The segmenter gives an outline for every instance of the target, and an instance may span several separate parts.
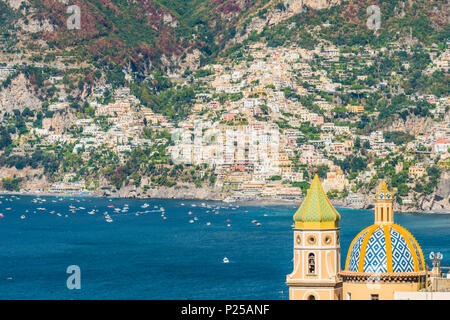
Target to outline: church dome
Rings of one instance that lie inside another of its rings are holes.
[[[354,239],[351,243],[347,257],[345,268],[346,271],[371,273],[393,273],[414,272],[425,271],[424,257],[421,248],[409,231],[399,225],[393,223],[391,224],[379,225],[375,224],[362,230]]]
[[[306,196],[301,205],[294,215],[295,228],[323,229],[330,228],[337,228],[340,219],[340,215],[330,202],[324,191],[317,173],[315,176],[308,191]]]

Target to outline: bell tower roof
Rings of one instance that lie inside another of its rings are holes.
[[[385,181],[383,181],[379,190],[375,197],[376,200],[392,200],[393,202],[393,197],[392,193],[388,190]]]
[[[324,191],[319,178],[316,173],[305,198],[299,208],[294,215],[295,228],[306,229],[322,229],[337,228],[340,219],[340,215],[330,202]]]

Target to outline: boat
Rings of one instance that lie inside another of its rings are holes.
[[[256,222],[256,226],[261,226],[261,223],[258,222],[257,224]]]
[[[148,205],[150,204],[146,203],[142,205],[141,208],[146,208],[150,206]]]
[[[190,211],[189,210],[188,215],[191,215],[193,213]]]
[[[232,225],[228,224],[227,223],[227,227],[230,227]]]
[[[229,259],[226,257],[223,258],[223,263],[229,263]]]
[[[114,221],[113,220],[109,218],[110,219],[106,219],[106,222],[110,223]]]
[[[207,222],[206,225],[209,226],[212,224],[209,222]]]
[[[94,210],[90,210],[92,211],[88,212],[88,214],[92,214],[90,215],[95,214],[95,211]]]
[[[195,218],[193,219],[197,221],[199,219],[197,217],[193,217]]]
[[[194,223],[194,220],[191,219],[190,221],[189,219],[189,223]]]
[[[228,203],[234,202],[237,201],[232,198],[228,197],[229,198],[226,198],[222,201]]]
[[[4,218],[4,215],[0,213],[0,218]]]
[[[110,205],[106,207],[110,208],[114,208],[114,206],[112,205]]]
[[[25,219],[26,218],[24,214],[23,216],[22,214],[21,219]]]

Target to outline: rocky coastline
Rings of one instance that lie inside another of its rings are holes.
[[[163,187],[146,190],[148,192],[142,192],[139,188],[131,187],[126,187],[114,192],[104,191],[91,193],[93,197],[117,198],[142,199],[166,199],[191,200],[222,201],[233,198],[232,203],[258,206],[271,205],[287,205],[298,206],[304,198],[292,200],[262,197],[257,197],[241,200],[235,199],[229,194],[222,192],[221,188],[207,187],[197,188],[193,186],[184,185],[178,186],[172,187]],[[433,194],[419,202],[420,206],[400,204],[394,203],[394,211],[404,213],[421,213],[426,214],[431,213],[450,214],[450,203],[447,196],[445,200],[438,195]],[[358,203],[351,202],[345,199],[331,199],[331,202],[338,208],[369,210],[373,210],[373,194],[364,195],[360,193],[358,196],[363,200]],[[25,192],[14,192],[0,191],[0,195],[14,195],[18,196],[22,195],[35,196],[71,196],[66,194],[60,194],[48,192],[35,192],[31,191]]]

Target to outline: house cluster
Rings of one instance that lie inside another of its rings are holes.
[[[205,163],[215,168],[219,183],[232,188],[237,194],[249,196],[262,196],[269,195],[283,198],[297,196],[302,192],[292,185],[304,181],[302,172],[297,165],[319,166],[324,165],[330,168],[323,185],[325,192],[349,190],[355,181],[369,181],[375,174],[375,169],[368,169],[358,176],[358,180],[347,181],[340,167],[335,165],[331,157],[342,160],[355,153],[355,139],[376,157],[381,158],[400,152],[400,146],[386,140],[383,131],[374,131],[365,136],[356,134],[355,126],[324,121],[330,118],[332,110],[339,106],[335,101],[326,98],[321,92],[331,93],[339,90],[353,93],[354,89],[339,82],[347,76],[347,70],[341,68],[340,60],[351,61],[347,66],[355,72],[373,64],[378,54],[375,50],[364,49],[357,53],[341,52],[331,45],[321,45],[312,50],[300,48],[271,48],[260,43],[249,46],[246,58],[204,67],[213,73],[197,80],[202,88],[196,95],[194,115],[171,130],[174,144],[170,149],[173,162],[195,164]],[[430,135],[423,137],[418,136],[414,143],[422,143],[444,157],[448,154],[449,122],[434,122]],[[437,106],[433,111],[443,115],[448,107],[448,99],[434,99],[428,96],[415,98],[430,101]],[[343,106],[349,113],[357,115],[365,112],[364,105],[350,104]],[[299,129],[305,124],[318,134],[308,137]],[[358,117],[348,118],[347,123],[356,123]],[[358,80],[367,80],[367,75],[358,75]],[[362,201],[353,195],[355,202]],[[377,90],[375,85],[368,90]]]

